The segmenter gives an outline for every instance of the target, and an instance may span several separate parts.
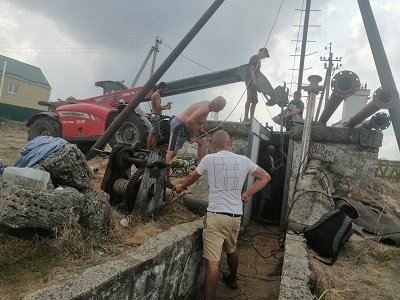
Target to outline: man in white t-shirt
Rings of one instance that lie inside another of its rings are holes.
[[[237,284],[236,277],[238,265],[238,256],[236,252],[236,245],[240,227],[241,217],[243,210],[243,203],[249,200],[253,195],[264,187],[271,179],[268,173],[253,162],[247,157],[230,152],[230,137],[226,131],[220,130],[213,134],[212,139],[212,146],[216,153],[206,155],[201,161],[195,170],[186,177],[181,184],[175,186],[177,193],[179,193],[195,182],[200,176],[207,173],[209,186],[209,201],[206,218],[204,219],[203,240],[203,256],[205,260],[206,273],[204,289],[205,299],[214,299],[215,290],[219,279],[219,265],[222,249],[227,253],[227,263],[230,271],[229,275],[224,275],[222,280],[232,289],[237,289]],[[248,174],[255,177],[255,181],[242,193],[243,186]]]

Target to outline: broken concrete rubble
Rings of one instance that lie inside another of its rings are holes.
[[[97,231],[103,230],[108,226],[111,212],[111,208],[108,199],[108,194],[98,190],[90,189],[82,193],[72,187],[65,187],[61,190],[43,190],[31,189],[5,183],[0,176],[0,224],[13,228],[38,228],[47,230],[51,230],[68,222],[77,222],[87,228]]]
[[[51,154],[39,162],[42,167],[50,173],[54,185],[59,184],[73,187],[80,191],[82,191],[90,186],[90,182],[93,174],[87,163],[84,155],[74,144],[67,144],[65,147]]]

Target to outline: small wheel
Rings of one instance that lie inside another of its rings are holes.
[[[125,200],[129,211],[132,211],[134,208],[137,195],[139,190],[143,175],[144,171],[144,169],[138,169],[131,177],[127,186],[125,193]]]
[[[113,147],[116,143],[129,145],[134,146],[140,148],[146,148],[147,138],[151,124],[145,117],[136,116],[132,116],[125,122],[121,126],[117,131],[112,139],[110,143]]]
[[[33,121],[28,130],[28,140],[32,140],[38,136],[46,136],[61,137],[61,126],[57,120],[55,119],[50,118],[46,117],[42,117]]]

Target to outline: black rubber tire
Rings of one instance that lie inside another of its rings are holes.
[[[149,120],[145,117],[137,115],[131,116],[128,120],[123,123],[112,138],[109,143],[114,148],[117,144],[134,145],[135,147],[145,149],[146,147],[148,134],[150,130],[151,124]]]
[[[46,136],[61,137],[61,126],[57,120],[47,117],[40,117],[33,121],[28,130],[28,140],[32,140],[38,136]]]
[[[137,195],[138,192],[140,187],[142,176],[144,172],[144,169],[138,169],[131,177],[127,186],[125,193],[125,201],[129,211],[132,212],[134,208]]]

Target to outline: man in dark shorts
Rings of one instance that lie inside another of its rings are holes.
[[[151,99],[151,127],[150,132],[147,139],[147,149],[151,150],[156,148],[157,144],[157,138],[160,133],[161,116],[163,110],[171,109],[172,102],[168,102],[167,104],[163,105],[161,103],[161,97],[167,90],[167,86],[165,82],[160,82],[156,91],[152,94]]]
[[[171,120],[170,125],[170,137],[168,149],[166,156],[166,163],[168,166],[177,154],[179,149],[181,149],[185,141],[194,142],[198,143],[197,154],[198,162],[205,156],[207,148],[207,134],[203,128],[203,124],[206,120],[210,111],[219,112],[225,107],[226,103],[225,97],[218,96],[210,101],[203,101],[197,102],[188,107],[185,111]],[[172,188],[173,186],[169,181],[169,175],[167,171],[167,187]]]
[[[289,102],[289,104],[287,108],[281,113],[273,118],[272,120],[276,123],[285,127],[287,131],[290,131],[291,127],[292,120],[301,119],[303,118],[304,103],[301,99],[301,92],[299,91],[295,91],[293,95],[293,100]]]
[[[258,102],[258,98],[257,93],[259,90],[258,77],[260,73],[261,59],[265,58],[270,57],[267,48],[260,48],[258,54],[251,57],[250,62],[249,60],[248,68],[245,81],[247,89],[247,100],[245,106],[245,115],[243,121],[248,123],[254,116],[255,108]],[[250,119],[249,116],[249,109],[250,111]]]

